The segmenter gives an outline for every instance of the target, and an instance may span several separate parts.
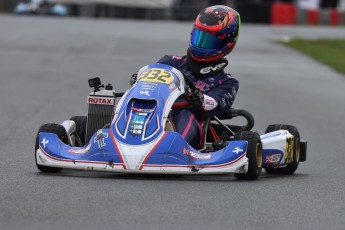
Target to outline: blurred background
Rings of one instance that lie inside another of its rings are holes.
[[[207,6],[221,4],[230,6],[241,12],[241,17],[243,22],[251,23],[274,24],[286,24],[290,25],[295,24],[320,24],[341,25],[345,25],[345,0],[0,0],[0,12],[7,13],[45,15],[49,15],[104,18],[123,18],[171,20],[194,20],[198,12]]]

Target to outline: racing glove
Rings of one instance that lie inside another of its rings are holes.
[[[189,96],[188,100],[190,104],[194,107],[198,108],[202,108],[204,103],[204,96],[199,89],[196,89],[194,92],[189,94],[188,96]]]
[[[218,106],[218,103],[214,98],[209,96],[205,94],[202,94],[200,90],[198,88],[193,94],[191,93],[188,94],[189,97],[188,100],[191,104],[194,107],[203,109],[206,112],[212,111],[214,109]]]
[[[130,85],[132,86],[136,83],[137,79],[137,73],[135,73],[131,76],[130,81]]]

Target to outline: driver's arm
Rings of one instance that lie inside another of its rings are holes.
[[[239,82],[229,74],[225,74],[227,75],[220,81],[214,87],[211,92],[206,95],[210,97],[213,99],[217,102],[217,107],[211,110],[205,110],[205,116],[213,116],[221,114],[230,109],[235,99],[238,90],[239,84]],[[206,101],[203,103],[207,103]],[[204,109],[206,108],[204,105]]]

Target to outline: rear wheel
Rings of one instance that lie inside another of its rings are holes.
[[[244,180],[254,180],[258,179],[259,175],[261,174],[262,168],[262,145],[261,141],[260,136],[258,133],[250,131],[244,131],[235,135],[234,140],[245,140],[248,142],[247,151],[246,155],[248,159],[248,171],[247,173],[239,174],[234,174],[234,175],[237,179]]]
[[[39,165],[37,163],[37,158],[36,154],[37,150],[39,147],[39,135],[38,135],[40,132],[44,132],[53,133],[57,135],[61,141],[67,144],[68,140],[66,131],[64,127],[58,124],[43,124],[39,129],[37,134],[35,146],[35,159],[37,168],[41,171],[47,173],[56,173],[61,171],[62,170],[61,168],[51,167]]]
[[[267,133],[279,130],[286,130],[290,132],[294,137],[293,146],[293,161],[283,168],[265,168],[265,171],[269,174],[287,174],[292,175],[297,169],[299,164],[300,156],[300,135],[296,127],[291,125],[278,124],[274,124],[268,126],[265,133]]]
[[[69,119],[72,120],[75,122],[76,126],[76,131],[79,138],[80,138],[81,144],[80,146],[78,145],[80,144],[76,143],[76,147],[80,147],[84,146],[86,144],[85,141],[86,133],[87,117],[85,116],[74,116]]]

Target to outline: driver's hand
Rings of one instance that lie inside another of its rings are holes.
[[[189,96],[188,98],[189,104],[190,102],[192,106],[198,108],[202,108],[203,106],[204,100],[204,96],[199,89],[196,89],[196,90],[188,95]]]
[[[130,85],[132,86],[136,83],[137,79],[137,73],[135,73],[131,76],[130,81]]]

